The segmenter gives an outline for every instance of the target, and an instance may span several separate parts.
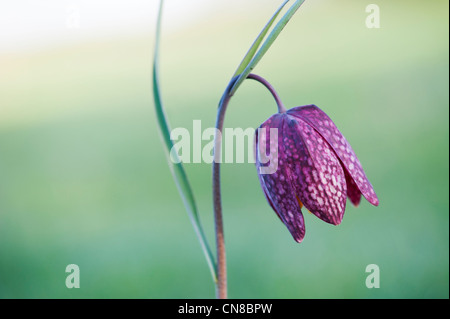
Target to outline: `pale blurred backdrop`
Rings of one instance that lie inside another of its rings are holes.
[[[151,68],[158,1],[19,0],[0,3],[0,298],[214,298],[214,289],[206,263],[169,170],[158,133],[151,90]],[[223,201],[229,277],[229,297],[237,298],[449,298],[449,32],[448,1],[362,0],[307,0],[254,71],[269,80],[288,107],[314,103],[330,115],[353,146],[380,199],[380,207],[372,207],[365,199],[357,209],[349,204],[341,226],[326,224],[305,212],[306,239],[298,245],[264,199],[253,164],[224,164],[222,170]],[[160,66],[162,92],[171,126],[192,129],[192,120],[202,120],[203,128],[214,126],[218,101],[233,72],[262,27],[282,1],[257,0],[165,1]],[[272,98],[258,83],[245,81],[230,104],[224,127],[256,127],[277,110]],[[185,168],[192,184],[207,237],[214,243],[211,191],[211,167],[206,164],[187,164]],[[373,2],[380,7],[380,29],[367,29],[365,7]],[[76,263],[80,269],[80,289],[67,289],[65,267]],[[367,289],[365,267],[376,263],[380,269],[380,288]]]

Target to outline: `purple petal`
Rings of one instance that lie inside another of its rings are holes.
[[[278,159],[274,156],[269,156],[271,165],[279,165],[273,174],[260,174],[260,167],[265,165],[261,163],[257,156],[256,166],[261,185],[269,203],[282,221],[286,226],[295,240],[300,243],[303,239],[305,234],[305,230],[304,221],[300,205],[297,200],[294,190],[291,183],[291,173],[288,166],[280,160],[280,147],[278,153]],[[283,118],[278,113],[261,125],[262,128],[266,128],[266,145],[259,145],[259,139],[256,147],[261,151],[270,150],[270,128],[279,128],[280,120]],[[282,132],[278,130],[278,144],[280,141]]]
[[[304,121],[310,125],[327,141],[339,158],[348,174],[347,181],[349,182],[348,176],[352,178],[351,179],[354,183],[348,183],[348,195],[352,203],[360,203],[356,193],[355,186],[359,189],[360,193],[373,205],[378,206],[379,201],[372,186],[367,178],[363,169],[357,157],[349,143],[338,129],[334,123],[324,112],[314,105],[309,105],[292,108],[287,113],[296,117]]]
[[[299,119],[288,115],[284,123],[283,135],[283,146],[285,149],[279,156],[280,163],[285,158],[292,172],[292,184],[299,199],[309,211],[324,221],[336,225],[341,223],[344,214],[346,203],[346,185],[344,172],[340,163],[336,156],[327,143],[323,139],[311,126]]]
[[[348,172],[344,169],[345,177],[347,185],[347,195],[354,206],[358,206],[360,202],[361,198],[361,193],[358,187],[350,176]]]
[[[259,173],[258,172],[258,177],[261,187],[262,188],[266,199],[270,205],[282,222],[284,222],[283,221],[277,210],[272,202],[272,201],[266,191],[266,187],[264,185],[264,181]],[[258,139],[258,130],[256,130],[255,133],[254,151],[256,167],[259,172],[260,162],[258,167],[258,158],[256,154],[257,149],[258,145],[257,143]]]

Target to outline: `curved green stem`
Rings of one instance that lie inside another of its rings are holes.
[[[153,93],[155,105],[156,116],[166,153],[168,163],[174,179],[193,227],[201,246],[210,270],[214,282],[217,283],[217,279],[216,266],[214,262],[214,258],[211,250],[206,238],[202,225],[201,225],[197,208],[193,193],[183,166],[176,152],[169,153],[174,145],[170,137],[170,129],[167,118],[165,114],[160,91],[158,72],[158,51],[160,39],[161,20],[162,14],[163,0],[161,0],[160,5],[157,24],[155,47],[152,76],[153,82]]]

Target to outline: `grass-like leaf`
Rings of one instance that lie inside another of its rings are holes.
[[[250,62],[252,58],[253,58],[264,38],[281,11],[284,7],[289,1],[290,0],[285,0],[284,2],[274,14],[262,30],[258,36],[255,40],[243,59],[237,69],[232,78],[242,73]]]
[[[214,282],[217,282],[216,268],[212,252],[206,238],[205,234],[201,225],[197,208],[193,193],[183,166],[176,152],[171,152],[174,144],[170,137],[170,129],[167,118],[165,114],[160,91],[158,72],[159,46],[160,40],[163,0],[161,0],[158,15],[153,66],[152,78],[153,82],[153,92],[156,116],[165,151],[166,151],[167,161],[189,217],[200,243],[211,272]]]
[[[233,86],[229,92],[229,96],[231,96],[235,93],[237,89],[252,71],[276,39],[286,25],[295,13],[299,7],[303,4],[305,0],[297,0],[288,10],[285,14],[279,21],[273,29],[267,38],[264,43],[258,51],[253,57],[242,72],[234,74],[238,77]],[[268,23],[273,23],[272,18]],[[286,4],[284,2],[283,6]]]

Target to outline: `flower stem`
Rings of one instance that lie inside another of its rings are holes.
[[[232,95],[228,94],[239,77],[239,75],[231,80],[227,87],[219,104],[219,106],[216,121],[216,133],[214,137],[214,152],[213,169],[212,173],[213,177],[213,198],[215,225],[217,255],[216,270],[217,276],[216,295],[218,299],[227,299],[227,281],[226,258],[222,208],[221,199],[220,171],[222,140],[222,134],[225,114]],[[277,104],[278,110],[281,113],[287,112],[278,95],[272,86],[263,78],[255,74],[248,74],[247,78],[255,80],[263,84],[272,94]]]
[[[222,139],[222,133],[225,113],[231,97],[228,93],[237,78],[236,76],[229,84],[219,104],[219,106],[216,121],[216,133],[214,137],[214,154],[212,176],[213,174],[213,198],[214,212],[217,256],[216,267],[217,280],[216,289],[216,297],[219,299],[227,299],[227,280],[226,259],[226,255],[224,233],[221,197],[220,174],[221,151]]]
[[[247,79],[252,79],[257,81],[261,83],[270,91],[274,98],[277,104],[278,109],[279,113],[285,113],[286,111],[286,109],[281,101],[280,97],[279,96],[276,92],[272,85],[266,80],[260,76],[252,73],[247,76]]]

